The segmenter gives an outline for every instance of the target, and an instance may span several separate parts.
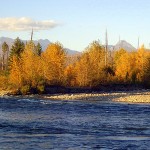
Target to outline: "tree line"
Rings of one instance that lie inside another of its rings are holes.
[[[30,93],[32,90],[35,93],[44,93],[46,87],[55,86],[74,87],[78,88],[81,87],[90,88],[99,87],[107,85],[111,85],[114,86],[119,84],[144,85],[148,87],[150,86],[150,50],[145,49],[144,45],[140,47],[137,51],[133,51],[129,52],[126,50],[121,48],[116,51],[107,51],[106,48],[97,41],[90,43],[80,55],[74,56],[69,56],[66,51],[62,44],[58,42],[49,44],[46,50],[42,50],[42,48],[40,44],[35,45],[32,40],[25,44],[18,38],[17,38],[10,49],[5,41],[2,45],[2,54],[0,62],[0,67],[1,71],[0,76],[0,88],[6,88],[17,89],[20,93],[25,94]]]

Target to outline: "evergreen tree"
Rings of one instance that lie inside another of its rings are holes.
[[[13,56],[17,56],[19,58],[21,54],[24,50],[25,45],[24,44],[19,38],[16,38],[16,39],[13,44],[11,48],[10,54],[10,58],[11,60]]]
[[[40,56],[42,51],[42,47],[40,43],[38,41],[38,44],[36,46],[36,54]]]

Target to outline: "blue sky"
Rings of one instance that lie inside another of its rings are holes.
[[[146,47],[149,47],[150,39],[150,23],[149,19],[150,11],[150,0],[21,0],[6,0],[1,2],[0,17],[0,24],[2,24],[5,18],[29,18],[32,20],[41,22],[47,20],[52,20],[57,24],[52,27],[47,28],[43,30],[43,24],[39,23],[38,30],[34,34],[34,39],[48,39],[53,42],[59,41],[66,47],[75,50],[82,51],[90,43],[95,40],[100,40],[103,44],[105,41],[105,31],[107,27],[108,33],[108,40],[109,44],[115,44],[119,41],[119,34],[122,40],[126,40],[134,46],[137,47],[138,35],[140,38],[140,44],[145,44]],[[18,30],[16,31],[7,29],[0,25],[0,36],[4,36],[14,38],[19,37],[26,40],[30,38],[30,30]],[[7,22],[7,24],[11,25],[11,22]],[[7,26],[6,24],[3,25]]]

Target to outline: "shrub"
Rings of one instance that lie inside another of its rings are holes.
[[[43,94],[45,90],[45,86],[43,85],[38,85],[37,87],[38,93],[42,94],[42,92]]]
[[[31,89],[29,85],[25,85],[23,86],[22,86],[20,90],[21,94],[25,95],[30,93],[30,89]]]
[[[37,92],[41,94],[45,92],[45,84],[44,80],[41,79],[38,83],[37,88],[36,86]]]

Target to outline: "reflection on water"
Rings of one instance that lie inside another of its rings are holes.
[[[150,145],[150,105],[146,104],[126,104],[111,102],[101,102],[72,101],[56,101],[44,100],[26,99],[0,98],[0,149],[4,150],[13,149],[34,149],[38,150],[49,149],[119,149],[149,149]]]

